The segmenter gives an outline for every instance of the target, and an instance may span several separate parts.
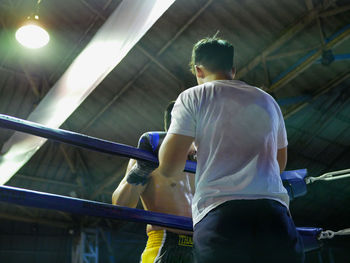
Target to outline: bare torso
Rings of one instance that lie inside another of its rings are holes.
[[[164,213],[181,216],[190,217],[192,216],[191,209],[192,199],[194,192],[194,174],[186,173],[181,173],[178,178],[170,179],[153,173],[148,184],[141,196],[141,200],[145,210]],[[160,230],[165,228],[163,227],[151,225],[147,225],[147,232],[154,230]],[[193,232],[190,232],[176,229],[166,228],[169,231],[181,234],[189,234]]]

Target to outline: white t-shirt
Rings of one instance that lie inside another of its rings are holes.
[[[197,148],[197,166],[195,184],[196,189],[192,204],[192,213],[194,225],[200,221],[210,210],[229,200],[250,199],[272,199],[280,202],[288,208],[289,204],[289,197],[280,177],[279,166],[276,158],[278,149],[286,147],[288,143],[282,113],[276,101],[267,93],[257,88],[237,80],[221,80],[206,83],[186,90],[179,95],[173,108],[171,123],[168,133],[185,135],[194,137]]]

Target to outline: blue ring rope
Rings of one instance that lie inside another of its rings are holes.
[[[139,209],[125,207],[99,202],[70,197],[30,190],[7,186],[0,186],[0,201],[25,206],[56,210],[77,214],[121,220],[143,223],[147,223],[156,225],[192,231],[192,222],[191,218],[184,217],[161,213],[147,211]]]
[[[192,231],[192,219],[187,217],[173,215],[120,206],[93,201],[52,194],[6,186],[0,186],[0,201],[20,205],[47,209],[56,210],[77,214],[84,215],[141,223],[144,223],[173,228],[190,231]],[[310,251],[321,247],[318,241],[318,237],[322,230],[322,228],[307,227],[296,227],[297,230],[303,239],[305,247],[305,251]]]
[[[158,158],[148,151],[138,149],[138,148],[89,136],[61,129],[49,128],[43,125],[33,122],[5,115],[0,114],[0,127],[15,130],[50,139],[77,146],[100,152],[117,155],[142,160],[150,161],[158,163]],[[291,199],[306,194],[306,185],[304,181],[307,171],[303,169],[302,170],[288,171],[283,172],[281,175],[282,180],[287,181],[291,185],[288,189],[293,190],[293,194],[290,190],[289,193]],[[191,161],[187,161],[184,171],[188,172],[195,173],[196,169],[196,162]]]
[[[13,187],[5,186],[0,186],[0,201],[26,206],[55,210],[84,215],[135,222],[144,223],[179,229],[183,230],[192,231],[192,219],[185,217],[166,214],[119,206],[93,201],[46,193]],[[11,129],[54,140],[105,153],[114,154],[126,157],[150,161],[158,163],[157,158],[150,153],[130,146],[92,137],[61,129],[49,128],[36,123],[5,115],[0,114],[0,127]],[[323,228],[303,227],[296,227],[303,238],[307,251],[319,248],[319,244],[317,238]],[[194,173],[196,169],[196,162],[187,161],[185,171]]]
[[[115,154],[126,157],[158,163],[158,159],[152,153],[130,146],[105,140],[69,131],[61,129],[49,128],[43,125],[33,122],[9,116],[0,114],[0,127],[14,130],[54,140],[73,145],[108,154]],[[195,173],[196,169],[196,163],[191,161],[187,161],[184,171],[188,172]]]

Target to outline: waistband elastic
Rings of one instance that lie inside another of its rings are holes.
[[[192,235],[188,235],[178,234],[168,231],[164,230],[154,230],[149,232],[148,232],[147,236],[148,234],[147,248],[156,247],[158,247],[165,243],[169,245],[176,245],[180,246],[193,247],[193,239]]]

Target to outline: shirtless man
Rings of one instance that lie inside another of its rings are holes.
[[[112,199],[112,204],[135,208],[140,198],[145,211],[146,210],[188,217],[192,217],[191,210],[192,197],[194,193],[194,175],[182,172],[175,178],[170,179],[163,176],[158,176],[152,172],[157,166],[152,163],[130,159],[125,176],[113,194]],[[183,263],[188,263],[192,262],[192,251],[193,241],[191,232],[152,225],[147,225],[147,231],[148,239],[146,247],[141,256],[141,263],[168,263],[172,262]],[[138,148],[149,151],[158,156],[158,150],[167,132],[149,132],[142,135],[138,144]],[[171,111],[175,102],[171,102],[168,106],[165,112],[164,120],[166,131],[170,125]],[[195,151],[192,149],[189,154],[189,159],[193,159]]]

